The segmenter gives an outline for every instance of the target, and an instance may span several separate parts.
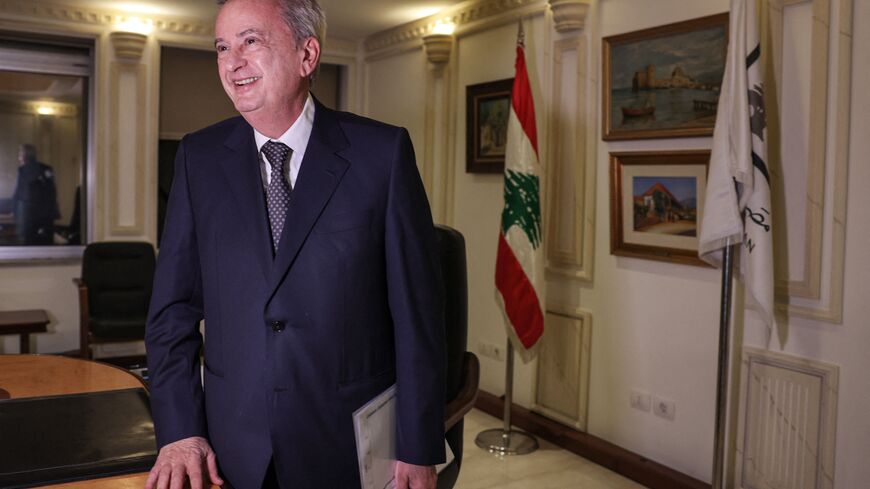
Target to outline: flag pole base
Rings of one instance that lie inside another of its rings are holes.
[[[512,430],[508,432],[501,428],[496,428],[483,431],[478,434],[475,440],[477,446],[490,452],[501,455],[523,455],[531,453],[537,450],[539,446],[537,439],[531,435],[521,431]]]

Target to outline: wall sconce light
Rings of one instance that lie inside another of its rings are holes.
[[[36,107],[36,110],[37,114],[42,115],[54,115],[56,111],[55,108],[49,106],[41,105]]]
[[[433,34],[453,35],[455,31],[456,26],[453,22],[438,20],[433,29]]]
[[[436,65],[446,64],[449,60],[452,48],[453,34],[455,27],[455,23],[438,21],[433,29],[432,33],[423,37],[424,48],[429,61]]]
[[[147,40],[147,36],[137,33],[131,32],[115,31],[109,35],[115,50],[115,54],[118,59],[123,61],[138,62],[144,50]]]
[[[147,41],[147,35],[153,31],[153,25],[134,17],[127,20],[117,25],[117,30],[110,34],[110,38],[114,47],[116,56],[119,60],[133,62],[139,62]]]
[[[585,24],[585,20],[589,9],[591,0],[549,0],[549,4],[553,14],[556,30],[559,32],[565,32],[584,28]]]

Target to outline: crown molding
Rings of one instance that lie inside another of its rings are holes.
[[[472,0],[446,9],[436,14],[383,31],[370,36],[364,41],[365,51],[371,53],[379,51],[412,41],[419,41],[422,47],[422,37],[432,33],[438,21],[451,22],[455,24],[458,33],[470,24],[476,23],[496,17],[505,13],[538,5],[546,9],[546,2],[539,0]]]
[[[156,32],[197,36],[210,36],[213,32],[213,25],[209,22],[204,22],[198,19],[166,16],[157,16],[150,14],[132,14],[110,10],[98,9],[45,2],[38,0],[0,0],[0,18],[23,17],[29,20],[37,19],[65,23],[87,24],[106,27],[111,27],[132,19],[139,19],[153,26]]]

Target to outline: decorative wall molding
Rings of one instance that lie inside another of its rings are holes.
[[[541,0],[477,0],[446,9],[438,14],[392,28],[373,35],[364,41],[365,52],[369,53],[391,48],[412,41],[417,41],[434,31],[436,24],[439,20],[454,23],[458,33],[471,24],[489,19],[520,8],[532,6],[538,6],[542,9],[546,8],[546,4]]]
[[[109,34],[113,45],[116,58],[120,61],[132,62],[137,63],[141,58],[147,42],[147,35],[131,32],[116,31]]]
[[[137,18],[154,27],[155,31],[177,34],[200,36],[209,36],[213,34],[213,22],[204,22],[198,19],[166,16],[156,16],[152,14],[131,14],[124,12],[98,9],[32,0],[0,0],[0,17],[11,16],[21,16],[31,19],[35,18],[58,22],[79,24],[83,23],[108,27],[120,24],[133,18]]]
[[[779,294],[819,300],[821,284],[822,238],[823,211],[825,188],[825,154],[827,135],[828,110],[827,95],[828,88],[830,0],[768,0],[768,12],[772,58],[772,73],[775,84],[772,88],[775,95],[771,102],[776,104],[775,115],[770,120],[772,138],[769,157],[773,158],[772,167],[784,169],[780,151],[780,136],[779,109],[785,104],[800,102],[783,100],[781,92],[785,75],[783,65],[784,19],[786,7],[805,3],[812,3],[812,18],[809,99],[809,112],[807,150],[806,206],[804,239],[803,276],[801,280],[791,280],[787,277],[777,276],[776,285]],[[785,193],[789,189],[779,189]]]
[[[808,131],[805,229],[804,278],[792,282],[779,275],[777,279],[777,309],[781,313],[838,323],[842,321],[845,250],[845,230],[849,133],[852,36],[852,0],[767,0],[765,11],[768,45],[767,78],[774,81],[768,90],[777,96],[767,98],[777,106],[772,112],[778,115],[783,102],[778,94],[783,76],[783,8],[811,1],[812,19],[809,110],[811,115]],[[781,160],[778,117],[770,117],[772,139],[769,146],[772,171],[782,171],[786,167]],[[838,2],[837,32],[831,37],[833,2]],[[826,171],[833,176],[831,199],[826,202]],[[830,247],[824,244],[826,220],[830,221]],[[783,203],[782,193],[786,190],[774,188],[774,198]],[[837,59],[837,72],[833,72],[832,59]],[[826,278],[828,294],[822,294]],[[785,214],[780,214],[777,219],[785,221]],[[822,267],[825,261],[830,263],[826,270]],[[829,107],[829,100],[835,104]]]
[[[546,328],[539,347],[535,401],[532,410],[581,431],[585,431],[587,424],[590,366],[592,314],[589,310],[556,304],[548,304],[546,318]]]
[[[152,201],[146,194],[145,134],[148,129],[146,70],[146,65],[112,62],[110,66],[109,97],[111,125],[109,139],[108,180],[106,184],[108,191],[109,226],[106,238],[119,236],[128,237],[132,236],[141,237],[146,236],[146,202]],[[132,131],[121,131],[126,128],[125,124],[132,124]],[[122,145],[128,148],[132,146],[132,150],[122,150]],[[132,181],[132,189],[126,184]],[[132,190],[132,195],[123,191]],[[128,93],[131,88],[135,93]],[[125,105],[134,104],[132,108]]]
[[[591,0],[549,0],[549,6],[552,11],[556,30],[561,33],[567,32],[584,28],[586,19],[590,6]]]
[[[443,65],[449,61],[452,48],[453,40],[452,35],[444,34],[430,34],[423,37],[423,43],[428,61],[436,65]]]
[[[590,156],[590,145],[593,152],[595,137],[588,132],[596,126],[594,106],[589,111],[590,92],[588,78],[589,44],[586,35],[555,41],[552,51],[553,62],[548,134],[549,134],[547,180],[548,205],[547,248],[547,272],[591,282],[594,258],[595,166],[595,158]]]
[[[741,372],[741,394],[736,449],[735,487],[741,489],[801,487],[816,489],[832,489],[834,485],[834,473],[839,367],[807,359],[748,347],[744,347]]]
[[[436,163],[448,160],[451,135],[449,121],[451,110],[452,77],[453,69],[453,63],[449,61],[442,65],[431,64],[427,69],[426,84],[426,97],[424,131],[423,166],[424,171],[422,176],[426,190],[432,206],[433,218],[437,223],[449,224],[446,219],[447,214],[446,201],[452,176],[449,166]]]

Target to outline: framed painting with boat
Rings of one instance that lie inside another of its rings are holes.
[[[603,140],[618,140],[712,135],[725,63],[728,40],[728,13],[716,15],[603,38]]]
[[[694,265],[707,266],[698,257],[699,225],[703,216],[703,198],[710,155],[710,150],[693,150],[689,151],[667,151],[611,153],[610,185],[611,189],[611,254]]]

